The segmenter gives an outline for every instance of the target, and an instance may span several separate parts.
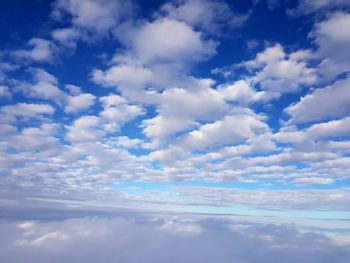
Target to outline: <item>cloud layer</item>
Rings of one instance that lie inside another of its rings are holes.
[[[347,245],[341,245],[321,234],[300,232],[295,226],[289,225],[255,224],[230,219],[220,218],[163,217],[136,217],[132,217],[68,219],[60,221],[33,221],[1,222],[0,227],[3,234],[0,239],[2,260],[6,262],[34,262],[50,260],[50,262],[94,262],[98,261],[109,262],[180,262],[262,262],[278,262],[282,257],[285,262],[345,262],[350,255]]]

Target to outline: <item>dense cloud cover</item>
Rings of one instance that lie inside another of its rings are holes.
[[[223,262],[313,262],[317,263],[328,262],[347,262],[350,255],[349,246],[338,244],[321,234],[309,233],[303,233],[292,225],[253,224],[224,218],[200,218],[161,216],[144,216],[140,217],[136,216],[104,218],[98,217],[73,218],[60,221],[1,221],[0,226],[1,232],[0,243],[1,261],[5,263],[16,262],[54,262],[136,262]]]

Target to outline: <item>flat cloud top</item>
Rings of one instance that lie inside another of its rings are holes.
[[[255,224],[223,218],[200,218],[176,217],[164,216],[141,216],[105,218],[101,217],[68,219],[60,221],[29,221],[1,222],[0,250],[3,262],[37,262],[43,260],[53,262],[150,262],[233,262],[276,262],[283,258],[284,262],[345,262],[350,255],[349,247],[344,243],[337,242],[321,234],[302,232],[292,225]]]

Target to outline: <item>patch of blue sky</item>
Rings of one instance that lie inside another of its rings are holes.
[[[121,190],[131,187],[136,187],[142,189],[149,190],[151,189],[160,191],[168,189],[171,187],[189,186],[198,187],[212,187],[233,188],[237,188],[250,190],[255,189],[259,189],[260,187],[254,184],[234,182],[215,182],[195,181],[180,181],[176,182],[122,182],[114,185],[114,189]]]
[[[131,187],[146,190],[152,190],[163,191],[167,190],[172,187],[179,187],[183,186],[196,187],[207,187],[232,189],[255,190],[263,189],[276,190],[289,190],[296,189],[294,190],[313,189],[336,189],[343,188],[345,189],[350,186],[350,180],[345,180],[343,181],[338,181],[332,184],[317,184],[299,185],[296,187],[293,183],[287,184],[280,184],[272,183],[268,185],[262,186],[258,184],[239,182],[221,182],[199,181],[189,181],[167,182],[137,182],[133,181],[127,182],[121,182],[117,184],[112,185],[112,189],[113,188],[119,191],[123,191]],[[263,181],[267,182],[270,180],[265,180]]]

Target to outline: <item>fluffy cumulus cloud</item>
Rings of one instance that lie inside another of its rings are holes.
[[[20,93],[29,98],[33,98],[39,100],[48,101],[59,106],[64,109],[65,113],[75,113],[85,111],[89,109],[93,105],[96,98],[95,96],[89,93],[82,93],[80,88],[77,86],[68,84],[65,88],[68,90],[68,93],[58,86],[60,86],[58,81],[56,77],[46,71],[42,69],[34,68],[30,68],[29,71],[32,76],[32,82],[22,81],[16,83],[15,90]],[[71,93],[72,95],[68,94]]]
[[[175,86],[188,86],[193,85],[193,79],[187,75],[187,71],[196,63],[206,60],[215,55],[217,43],[213,40],[209,39],[201,32],[195,30],[191,25],[166,15],[157,17],[154,21],[143,21],[139,24],[135,25],[127,25],[117,29],[116,34],[117,38],[126,46],[125,52],[116,54],[113,59],[114,65],[106,70],[97,69],[93,71],[92,78],[95,82],[103,85],[115,87],[131,100],[152,103],[157,102],[157,94],[154,94],[153,90],[161,90],[165,88],[171,88]]]
[[[142,124],[146,136],[160,141],[168,139],[175,135],[180,134],[184,131],[191,131],[186,138],[180,139],[182,144],[186,144],[191,141],[205,130],[205,134],[210,133],[212,137],[208,138],[205,135],[197,147],[206,148],[210,141],[215,140],[210,144],[214,145],[221,140],[225,144],[234,143],[235,140],[231,141],[227,138],[237,138],[241,134],[241,139],[250,137],[251,132],[248,132],[250,124],[245,125],[245,119],[256,119],[256,123],[260,122],[260,128],[264,127],[263,119],[253,115],[255,114],[247,108],[234,107],[233,105],[244,105],[263,99],[268,96],[263,91],[257,92],[246,81],[238,81],[230,85],[223,85],[216,89],[212,88],[213,84],[211,80],[202,80],[192,84],[191,89],[177,88],[171,88],[166,90],[161,94],[159,106],[157,110],[158,115],[151,119],[144,120]],[[236,125],[234,130],[229,128]],[[255,128],[259,125],[252,124]]]
[[[19,83],[17,89],[29,97],[34,98],[53,101],[56,103],[61,103],[65,98],[65,94],[58,86],[58,80],[51,74],[42,69],[31,69],[30,71],[32,75],[33,79],[33,83],[23,82]]]
[[[24,59],[29,61],[32,62],[53,62],[56,56],[56,47],[54,44],[47,40],[39,38],[33,38],[28,41],[28,48],[26,49],[17,50],[13,52],[13,55],[20,59]]]
[[[277,44],[266,48],[264,51],[257,54],[254,60],[248,61],[244,63],[244,66],[256,73],[252,80],[260,85],[263,90],[280,93],[295,92],[299,91],[304,86],[309,86],[315,83],[317,77],[314,69],[308,67],[305,61],[305,53],[294,53],[286,54],[281,45]]]
[[[201,35],[199,32],[195,32],[192,28],[185,23],[167,18],[161,18],[151,23],[147,23],[137,30],[131,40],[133,49],[137,54],[141,61],[145,63],[159,62],[194,61],[199,61],[214,54],[215,46],[213,42],[204,42]],[[168,35],[171,30],[172,34]]]
[[[32,151],[33,149],[38,150],[45,151],[49,151],[50,149],[54,149],[59,148],[58,139],[53,136],[57,129],[57,125],[47,123],[42,125],[41,127],[29,127],[24,129],[19,133],[13,136],[9,137],[7,141],[10,149],[16,149]]]
[[[128,148],[138,148],[142,142],[142,140],[135,138],[137,139],[132,139],[126,136],[119,136],[117,140],[117,144],[123,147]]]
[[[107,130],[119,130],[120,126],[129,121],[140,115],[144,115],[144,109],[136,105],[129,104],[127,100],[121,96],[115,95],[108,95],[110,96],[101,97],[100,100],[103,105],[104,109],[100,114],[102,118],[103,118],[107,121],[106,126]]]
[[[71,126],[67,126],[67,134],[66,138],[70,141],[93,141],[97,139],[104,134],[102,130],[98,129],[99,124],[99,120],[97,117],[93,116],[84,116],[74,121],[74,122]]]
[[[350,70],[349,59],[349,53],[347,48],[350,42],[350,34],[346,28],[348,28],[350,24],[350,13],[334,12],[329,15],[326,20],[320,22],[315,25],[313,30],[310,34],[310,36],[318,46],[317,55],[323,60],[319,67],[320,74],[326,79],[334,79],[339,75]]]
[[[181,143],[187,147],[191,149],[204,149],[208,147],[219,147],[223,145],[232,144],[236,144],[254,136],[259,133],[267,132],[267,125],[258,118],[257,116],[245,114],[236,114],[234,115],[229,115],[224,118],[213,123],[203,125],[197,130],[192,131],[185,137]]]
[[[350,114],[350,79],[348,78],[346,79],[337,81],[330,86],[314,90],[309,94],[304,97],[296,104],[292,105],[285,109],[286,113],[291,116],[290,123],[302,123],[316,121],[329,118],[335,118]]]
[[[271,99],[279,94],[275,93],[272,93],[264,91],[256,91],[249,82],[249,81],[244,80],[240,80],[228,85],[223,85],[218,88],[218,90],[225,100],[231,102],[235,102],[235,103],[243,105],[252,103],[260,101],[265,101]]]
[[[201,120],[208,121],[213,120],[217,118],[228,111],[229,107],[220,93],[210,87],[210,83],[206,81],[202,81],[198,83],[194,83],[195,87],[191,90],[187,90],[183,88],[174,88],[168,89],[161,94],[159,107],[158,108],[158,115],[151,119],[143,120],[144,132],[148,137],[157,138],[167,137],[182,131],[187,130],[196,126],[196,122]]]
[[[146,68],[127,65],[122,65],[116,66],[110,68],[104,72],[100,70],[95,70],[93,73],[93,79],[97,82],[107,86],[136,86],[138,85],[142,87],[149,82],[152,78],[152,72]]]
[[[221,31],[222,27],[238,27],[244,24],[250,16],[250,11],[245,14],[238,14],[234,13],[229,4],[222,1],[193,0],[181,0],[179,1],[175,1],[172,3],[167,3],[162,6],[161,11],[166,13],[168,16],[187,23],[192,26],[200,28],[211,33],[217,34]]]
[[[23,103],[19,103],[17,104],[11,105],[7,105],[2,107],[1,110],[2,113],[9,116],[24,117],[35,117],[44,114],[52,115],[55,110],[52,106],[45,104],[33,104]]]
[[[91,94],[79,94],[81,95],[73,96],[69,96],[67,99],[67,104],[65,107],[65,111],[67,112],[71,112],[75,113],[78,112],[83,111],[89,108],[93,105],[95,98],[95,96]]]
[[[122,1],[100,0],[96,1],[76,0],[59,0],[54,2],[53,6],[54,8],[51,15],[54,19],[61,20],[67,15],[69,16],[73,29],[75,28],[83,33],[100,34],[108,34],[120,21],[129,16],[131,10],[128,1]],[[72,30],[63,29],[53,34],[57,36],[55,37],[64,41],[71,39]]]

